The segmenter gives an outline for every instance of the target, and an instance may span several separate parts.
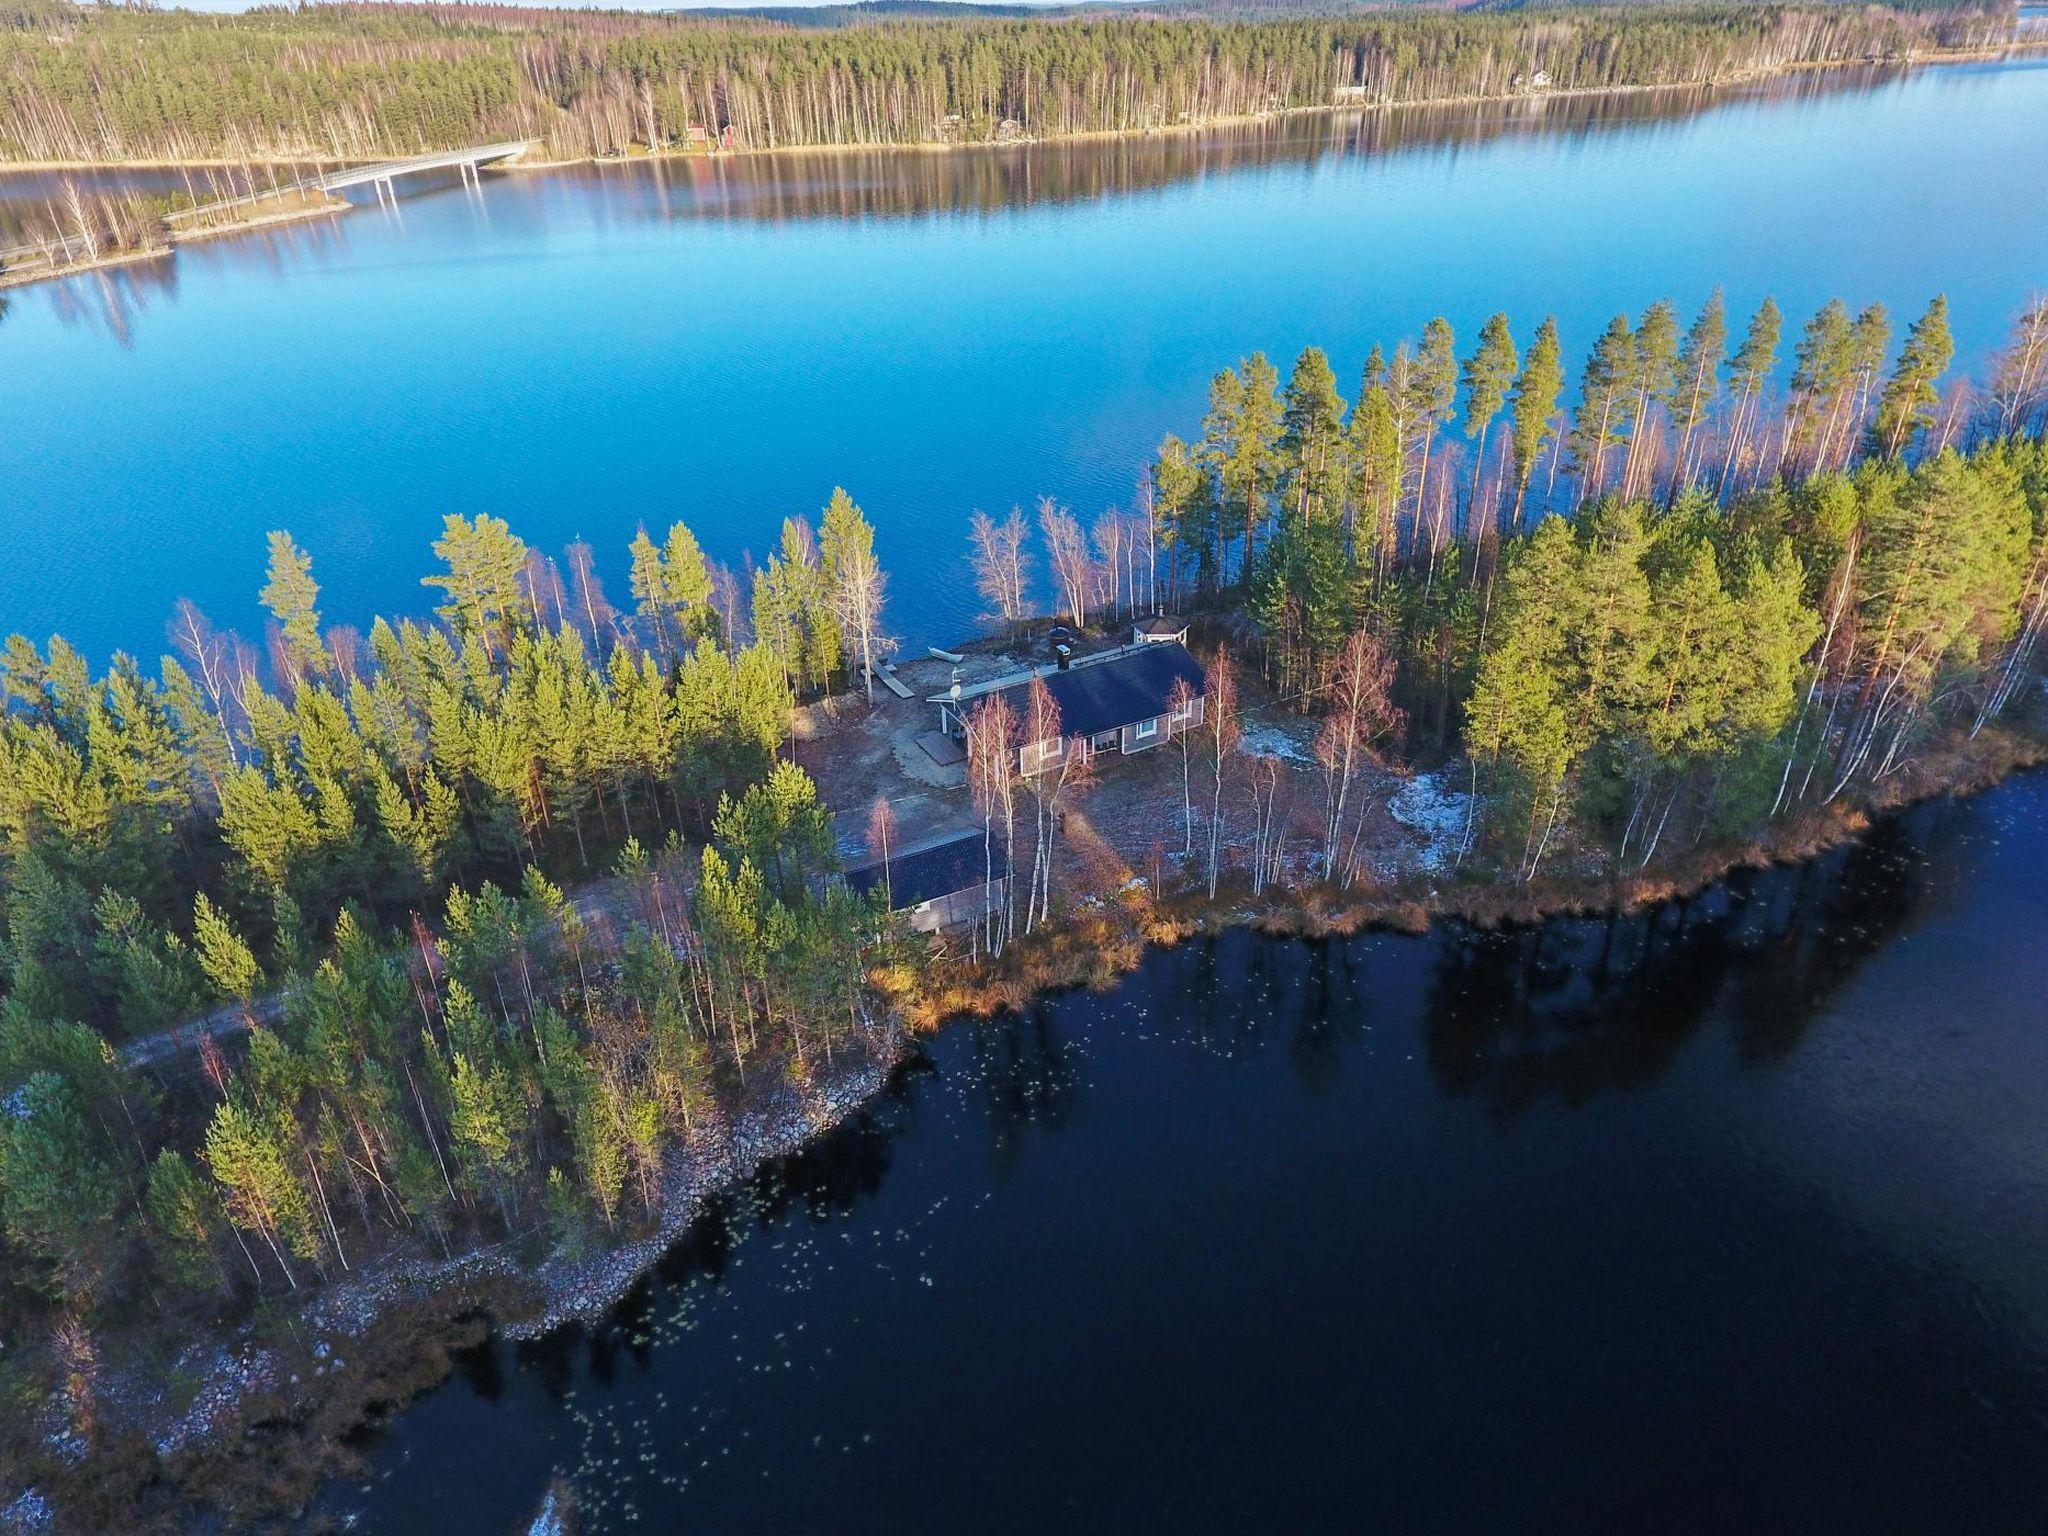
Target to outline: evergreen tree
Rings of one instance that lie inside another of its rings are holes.
[[[149,1237],[156,1270],[174,1289],[188,1293],[226,1287],[226,1276],[214,1246],[221,1220],[219,1201],[203,1177],[178,1150],[167,1148],[159,1152],[150,1167],[145,1203],[149,1219]]]
[[[1736,415],[1729,431],[1720,484],[1721,492],[1726,495],[1758,411],[1761,399],[1776,368],[1783,318],[1774,300],[1766,296],[1746,328],[1744,339],[1730,363],[1728,384],[1736,403]]]
[[[509,640],[511,629],[522,621],[538,623],[530,595],[520,585],[527,566],[528,549],[503,520],[480,513],[472,520],[453,513],[444,519],[444,534],[431,547],[447,567],[446,573],[423,578],[423,584],[441,589],[448,600],[436,611],[460,637],[478,642],[488,654],[500,653]]]
[[[1514,460],[1515,494],[1511,523],[1520,528],[1528,488],[1536,466],[1553,433],[1553,423],[1564,382],[1562,353],[1555,317],[1546,317],[1538,330],[1515,385],[1510,405],[1511,429]]]
[[[1408,419],[1420,443],[1420,457],[1416,486],[1416,514],[1419,525],[1430,516],[1427,501],[1430,464],[1436,433],[1454,414],[1458,377],[1454,334],[1448,321],[1439,315],[1425,325],[1409,377],[1407,393]]]
[[[199,967],[218,997],[246,1002],[252,1001],[263,982],[262,971],[249,945],[202,892],[194,897],[194,939]]]
[[[1502,408],[1513,385],[1519,360],[1506,314],[1497,312],[1484,323],[1477,348],[1464,366],[1463,383],[1466,394],[1465,432],[1477,439],[1473,460],[1471,499],[1475,517],[1478,511],[1480,481],[1489,429]]]
[[[1873,431],[1879,451],[1892,458],[1903,454],[1915,436],[1932,423],[1932,409],[1939,401],[1938,383],[1954,356],[1945,296],[1939,294],[1909,330],[1897,364],[1881,395]]]
[[[1160,541],[1168,556],[1170,572],[1177,572],[1183,559],[1193,557],[1197,587],[1207,592],[1220,584],[1220,553],[1221,531],[1216,522],[1217,510],[1208,474],[1194,451],[1178,437],[1170,433],[1160,444],[1150,472],[1153,515],[1160,530]]]
[[[1254,353],[1235,369],[1225,369],[1212,380],[1201,453],[1220,487],[1222,512],[1237,517],[1244,529],[1244,545],[1239,564],[1240,582],[1248,582],[1256,540],[1267,516],[1267,503],[1277,481],[1281,427],[1277,372],[1261,353]]]
[[[1698,472],[1691,452],[1697,430],[1716,400],[1720,387],[1720,373],[1726,353],[1727,321],[1723,291],[1717,287],[1689,328],[1677,359],[1674,382],[1666,398],[1667,409],[1679,432],[1672,489],[1674,496],[1694,482]]]
[[[885,577],[874,552],[874,530],[844,488],[835,488],[824,513],[820,539],[820,555],[827,597],[840,627],[840,644],[844,653],[858,653],[866,697],[873,700],[874,668],[879,655],[890,644],[881,633],[885,595]]]
[[[1568,441],[1579,480],[1582,500],[1604,490],[1607,453],[1622,439],[1621,429],[1636,390],[1638,351],[1625,314],[1614,316],[1588,359]]]
[[[1788,453],[1804,450],[1815,467],[1828,462],[1828,449],[1852,402],[1858,349],[1855,325],[1844,302],[1830,299],[1808,324],[1795,348],[1795,369],[1791,383],[1792,409],[1785,431],[1785,442],[1780,463]]]
[[[1393,399],[1381,369],[1368,365],[1358,402],[1347,428],[1347,454],[1352,474],[1350,500],[1355,516],[1363,514],[1367,524],[1362,543],[1372,555],[1376,573],[1382,573],[1394,553],[1395,529],[1403,482],[1403,445]],[[1354,559],[1358,554],[1359,536],[1354,525],[1352,531]]]
[[[9,1248],[22,1263],[21,1276],[60,1301],[89,1301],[111,1280],[122,1259],[121,1219],[126,1198],[124,1183],[89,1109],[69,1077],[46,1070],[28,1078],[7,1114],[0,1115],[0,1215]]]
[[[1679,374],[1679,345],[1676,308],[1667,300],[1659,300],[1647,309],[1635,333],[1635,358],[1630,380],[1633,398],[1629,411],[1629,445],[1622,478],[1621,493],[1625,498],[1637,495],[1639,482],[1649,479],[1654,466],[1648,415],[1658,401],[1668,400],[1677,385]]]
[[[1333,516],[1340,499],[1345,476],[1344,402],[1337,391],[1335,378],[1323,350],[1311,346],[1300,353],[1284,393],[1280,445],[1280,490],[1300,532]]]
[[[265,582],[259,598],[278,626],[281,651],[290,681],[325,673],[329,664],[322,641],[317,604],[319,589],[311,574],[312,562],[285,531],[272,531],[268,535],[269,554]]]

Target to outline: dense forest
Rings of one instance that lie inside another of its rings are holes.
[[[832,822],[811,779],[784,757],[793,701],[840,687],[886,645],[886,585],[868,518],[840,491],[816,523],[793,517],[748,590],[679,523],[624,550],[630,603],[614,608],[588,545],[550,560],[494,517],[449,517],[434,550],[434,616],[330,625],[310,554],[280,531],[267,549],[264,643],[251,645],[181,604],[154,672],[121,655],[99,674],[61,638],[0,648],[0,1238],[0,1401],[23,1476],[95,1436],[108,1341],[179,1318],[241,1317],[396,1250],[440,1255],[499,1240],[535,1253],[607,1242],[659,1211],[665,1167],[760,1093],[822,1080],[873,1053],[890,999],[918,986],[926,951],[839,880]],[[1732,317],[1717,296],[1689,318],[1667,303],[1616,320],[1574,360],[1549,320],[1521,337],[1503,314],[1462,345],[1443,320],[1365,361],[1349,400],[1317,348],[1281,374],[1257,354],[1215,376],[1199,430],[1161,445],[1144,506],[1083,527],[1064,507],[1040,509],[1044,580],[1026,520],[976,517],[970,556],[998,625],[1056,607],[1083,625],[1163,598],[1198,610],[1211,636],[1208,707],[1155,822],[1181,856],[1157,875],[1161,900],[1234,899],[1272,883],[1370,893],[1379,876],[1364,830],[1366,767],[1395,756],[1451,766],[1473,807],[1446,882],[1505,887],[1646,868],[1677,845],[1725,844],[1874,793],[1908,767],[1963,748],[2038,691],[2048,595],[2048,300],[2028,308],[1982,381],[1957,380],[1943,300],[1898,327],[1881,306],[1831,303],[1794,329],[1771,303]],[[1028,880],[1020,928],[1057,932],[1075,892],[1054,857],[1064,774],[1019,780],[1009,752],[974,757],[972,801]],[[1238,740],[1242,695],[1313,718],[1319,807],[1284,819],[1275,763]],[[1014,909],[984,935],[1008,942]]]
[[[1375,349],[1348,404],[1322,351],[1305,349],[1286,380],[1258,354],[1216,376],[1199,436],[1165,440],[1151,473],[1152,511],[1169,585],[1196,599],[1230,590],[1240,636],[1281,696],[1315,712],[1342,704],[1364,736],[1331,745],[1349,760],[1402,718],[1419,756],[1464,747],[1474,805],[1461,858],[1471,879],[1532,881],[1566,838],[1577,844],[1578,867],[1642,868],[1669,839],[1724,838],[1883,783],[1921,749],[1980,732],[2033,683],[2048,595],[2048,300],[2029,307],[1980,388],[1954,378],[1946,301],[1938,297],[1897,336],[1885,307],[1828,303],[1792,337],[1770,299],[1737,327],[1717,294],[1687,323],[1668,302],[1610,322],[1570,384],[1554,321],[1518,342],[1506,315],[1495,315],[1465,351],[1441,318],[1388,355]],[[1333,842],[1320,873],[1349,882]],[[1361,676],[1373,682],[1374,705],[1358,715]]]
[[[226,17],[137,7],[74,7],[55,0],[5,0],[0,6],[0,158],[23,161],[343,159],[388,156],[511,138],[538,138],[553,157],[576,158],[646,149],[962,142],[1146,129],[1300,108],[1715,81],[1795,65],[1906,58],[1934,49],[1983,45],[2011,35],[2011,9],[1692,5],[1474,13],[1411,12],[1247,21],[1092,15],[1058,19],[894,19],[820,30],[765,21],[539,11],[512,7],[359,5],[268,8]]]
[[[882,910],[834,880],[835,842],[811,781],[779,757],[796,691],[810,691],[876,638],[884,592],[867,519],[842,492],[817,528],[794,518],[743,605],[730,573],[706,560],[686,526],[631,543],[632,613],[613,612],[585,545],[557,566],[492,518],[448,518],[429,585],[443,600],[433,621],[325,626],[311,559],[283,532],[272,536],[263,599],[272,619],[264,655],[182,605],[154,676],[123,656],[97,677],[73,648],[12,637],[0,653],[0,980],[0,1190],[6,1245],[0,1435],[93,1436],[100,1331],[172,1306],[210,1312],[342,1274],[396,1242],[446,1254],[484,1234],[572,1249],[660,1205],[657,1177],[670,1150],[715,1130],[736,1099],[860,1061],[877,1035],[869,987],[902,952]]]

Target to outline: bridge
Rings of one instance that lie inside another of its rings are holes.
[[[368,184],[375,188],[380,204],[395,199],[395,181],[402,177],[455,168],[462,174],[465,184],[480,184],[480,169],[485,165],[515,161],[539,140],[519,140],[433,153],[399,160],[371,162],[299,179],[294,182],[165,214],[167,224],[284,197],[297,193],[334,193],[346,188]]]
[[[474,183],[483,165],[518,159],[538,140],[520,140],[419,156],[397,161],[379,162],[352,167],[314,178],[305,184],[309,188],[333,193],[348,187],[370,184],[376,187],[381,201],[387,196],[395,196],[395,180],[400,177],[453,168],[461,172],[466,183]]]

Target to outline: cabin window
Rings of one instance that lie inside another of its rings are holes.
[[[1158,729],[1158,720],[1154,718],[1138,722],[1135,728],[1135,736],[1140,739],[1144,739],[1156,736]]]

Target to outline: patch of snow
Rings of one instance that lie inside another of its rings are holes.
[[[1413,777],[1404,783],[1389,801],[1389,812],[1398,823],[1420,835],[1424,843],[1412,860],[1417,867],[1433,873],[1446,868],[1455,859],[1465,835],[1471,796],[1450,786],[1454,782],[1450,769]]]
[[[1307,763],[1314,762],[1312,753],[1293,737],[1277,726],[1263,724],[1243,727],[1240,737],[1241,750],[1248,753]]]

